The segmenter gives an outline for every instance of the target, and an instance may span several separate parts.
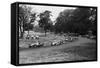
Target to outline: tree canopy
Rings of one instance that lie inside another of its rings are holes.
[[[56,20],[55,29],[56,32],[69,32],[83,34],[89,33],[88,32],[90,29],[92,31],[94,29],[92,25],[95,25],[91,22],[95,22],[91,20],[96,20],[96,17],[93,15],[96,15],[93,10],[95,9],[93,8],[75,8],[77,9],[72,10],[74,9],[69,9],[68,11],[68,9],[61,12],[57,18]]]
[[[24,5],[20,6],[19,7],[19,14],[18,12],[19,16],[19,27],[20,37],[22,38],[25,30],[29,30],[28,31],[33,28],[33,25],[30,23],[33,23],[35,21],[36,17],[36,13],[31,12],[32,8],[30,7],[28,7]]]
[[[51,11],[46,10],[45,12],[41,13],[40,13],[39,17],[40,15],[39,26],[44,29],[45,33],[45,37],[46,35],[47,30],[50,30],[51,24],[52,26],[52,22],[50,18],[51,13],[50,15]]]

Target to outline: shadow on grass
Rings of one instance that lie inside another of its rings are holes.
[[[96,43],[83,43],[85,44],[81,44],[78,46],[74,46],[67,48],[66,48],[60,51],[62,52],[75,54],[80,56],[87,57],[89,61],[90,60],[94,60],[97,59],[97,50],[96,46],[97,48]]]

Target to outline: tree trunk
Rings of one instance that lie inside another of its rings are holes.
[[[45,29],[45,35],[46,37],[46,32],[47,32]]]
[[[20,38],[24,38],[23,37],[24,32],[21,32],[21,34]]]
[[[28,25],[28,36],[29,34],[29,23]]]
[[[20,38],[22,38],[22,34],[21,25],[19,25],[20,33]]]
[[[19,26],[20,30],[20,38],[23,38],[24,31],[25,30],[21,28],[21,25]]]
[[[29,28],[28,30],[28,36],[29,34]]]
[[[21,34],[20,38],[23,38],[24,32],[24,30],[21,30]]]

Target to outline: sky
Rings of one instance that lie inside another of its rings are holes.
[[[65,7],[53,6],[49,6],[37,5],[25,5],[31,7],[32,7],[32,11],[37,13],[38,14],[44,12],[46,10],[47,10],[51,11],[51,15],[53,16],[50,17],[52,21],[55,21],[59,14],[61,12],[66,9],[75,9],[75,7]],[[37,21],[35,21],[36,23],[37,25]],[[22,5],[21,3],[20,5]],[[38,18],[37,19],[38,21]]]

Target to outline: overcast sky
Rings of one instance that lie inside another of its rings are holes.
[[[32,11],[37,13],[38,14],[45,11],[46,10],[47,10],[51,11],[51,15],[53,16],[50,17],[53,22],[58,16],[60,12],[66,9],[76,9],[73,7],[61,7],[57,6],[59,7],[55,6],[48,6],[36,5],[24,5],[27,6],[32,7]],[[19,6],[22,5],[21,3]]]

